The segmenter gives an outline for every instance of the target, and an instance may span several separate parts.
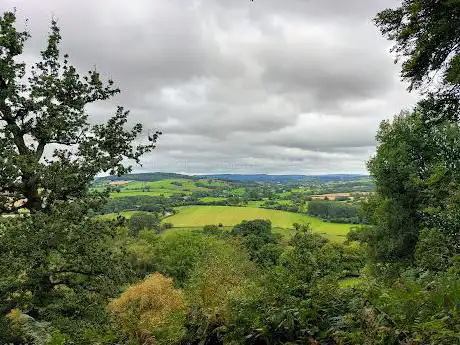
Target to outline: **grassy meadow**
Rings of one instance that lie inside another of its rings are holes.
[[[209,187],[225,187],[225,182],[213,180],[208,180],[204,179],[199,181],[184,179],[166,179],[164,180],[148,182],[136,181],[130,181],[126,184],[117,186],[119,191],[111,193],[111,198],[118,198],[132,196],[163,196],[168,197],[174,194],[191,194],[198,191],[209,191]]]
[[[309,223],[314,231],[323,234],[326,238],[343,241],[351,226],[350,224],[343,224],[329,223],[316,218],[303,214],[289,212],[276,210],[264,209],[253,207],[212,206],[187,206],[178,208],[178,213],[164,219],[164,222],[172,223],[176,227],[201,227],[208,224],[221,224],[226,227],[234,226],[244,220],[263,219],[267,219],[271,221],[274,228],[288,229],[292,229],[294,223],[304,224]]]

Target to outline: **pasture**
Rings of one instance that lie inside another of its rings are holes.
[[[319,233],[332,240],[343,241],[350,228],[353,225],[345,224],[338,224],[325,222],[319,219],[304,214],[294,213],[276,210],[263,209],[251,207],[213,206],[186,206],[177,209],[178,213],[164,219],[164,222],[172,223],[177,228],[200,227],[210,224],[217,224],[221,223],[224,227],[230,227],[235,225],[244,220],[263,219],[267,219],[271,221],[274,228],[279,228],[288,230],[293,228],[293,223],[305,224],[309,223],[314,231]]]
[[[174,194],[190,194],[193,192],[211,190],[208,188],[217,187],[222,187],[226,185],[225,182],[205,179],[201,180],[177,179],[166,179],[164,180],[148,182],[136,181],[125,181],[121,184],[115,186],[119,188],[119,192],[110,193],[112,198],[116,198],[132,196],[163,196],[168,197]]]

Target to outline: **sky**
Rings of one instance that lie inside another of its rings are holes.
[[[61,51],[70,55],[70,61],[82,72],[95,68],[103,75],[114,80],[122,93],[110,101],[91,105],[88,109],[93,123],[102,122],[114,114],[116,105],[122,105],[131,110],[130,124],[141,122],[144,126],[143,136],[158,129],[164,133],[155,151],[143,157],[141,166],[134,166],[135,172],[229,173],[310,174],[343,173],[366,173],[366,162],[375,151],[375,135],[381,120],[392,118],[403,109],[410,109],[416,101],[416,95],[408,93],[390,52],[391,42],[386,41],[371,20],[383,8],[396,6],[399,1],[387,0],[189,0],[0,0],[1,10],[16,8],[19,28],[26,26],[33,36],[27,44],[24,61],[35,61],[44,47],[51,18],[57,19],[63,37]]]

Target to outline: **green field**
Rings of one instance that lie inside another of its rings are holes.
[[[263,209],[251,207],[213,206],[187,206],[178,208],[178,213],[172,216],[165,218],[164,222],[172,223],[176,227],[201,227],[208,224],[217,224],[221,223],[225,226],[232,226],[237,224],[244,220],[261,219],[269,219],[272,223],[273,227],[277,228],[292,229],[292,224],[297,223],[304,224],[309,223],[314,231],[322,234],[326,237],[336,240],[343,240],[350,229],[351,225],[347,224],[338,224],[325,222],[317,218],[314,218],[307,215],[282,211]]]
[[[193,192],[211,190],[206,187],[224,187],[226,186],[225,182],[205,179],[196,181],[197,180],[179,179],[168,179],[164,180],[150,182],[132,181],[124,185],[118,186],[119,192],[110,193],[112,198],[116,198],[132,196],[163,196],[168,197],[174,194],[190,194]]]
[[[146,192],[138,191],[124,191],[111,193],[110,196],[112,198],[133,197],[142,196],[163,196],[168,197],[176,193],[178,192],[176,192],[163,190],[161,191],[150,191]]]

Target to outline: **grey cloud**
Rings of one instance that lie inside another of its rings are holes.
[[[123,0],[74,1],[48,0],[39,1],[3,0],[4,8],[16,7],[21,18],[30,18],[28,25],[33,35],[27,50],[27,61],[31,60],[43,48],[50,18],[57,18],[62,28],[63,40],[62,50],[70,53],[72,62],[82,71],[95,67],[103,74],[114,79],[123,92],[111,102],[93,105],[88,108],[94,122],[102,121],[112,114],[116,104],[126,105],[132,111],[131,123],[143,122],[146,134],[149,130],[162,129],[165,133],[156,152],[145,157],[139,171],[163,170],[189,172],[260,172],[287,173],[364,172],[365,163],[375,146],[374,136],[380,121],[413,104],[416,97],[408,95],[398,78],[398,66],[393,65],[387,42],[382,39],[371,21],[378,10],[396,4],[398,0],[255,0],[197,0],[189,1],[175,0],[161,1],[139,0],[127,2]]]

